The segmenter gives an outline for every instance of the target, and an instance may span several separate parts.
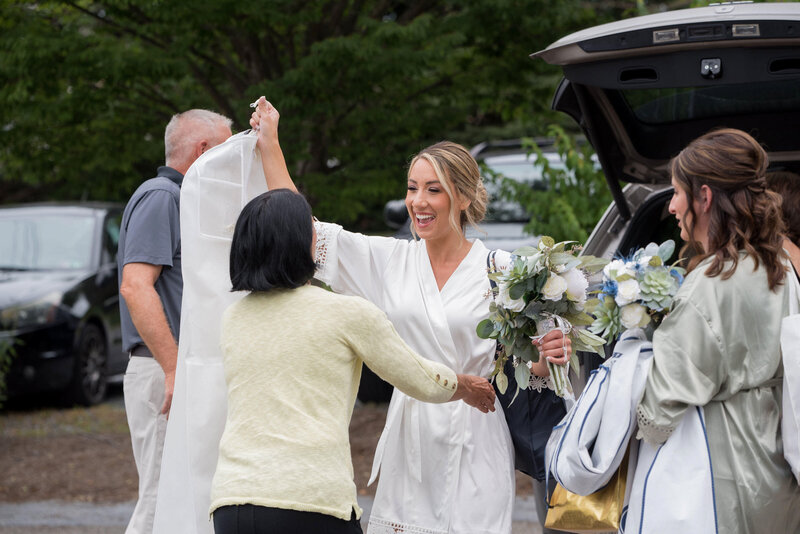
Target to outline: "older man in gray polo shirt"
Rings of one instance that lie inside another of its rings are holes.
[[[139,497],[125,534],[150,534],[152,530],[166,423],[172,399],[176,365],[182,291],[179,202],[181,180],[191,164],[206,150],[223,142],[231,136],[230,119],[210,111],[195,109],[173,116],[165,130],[166,166],[158,167],[158,176],[144,182],[133,194],[124,211],[117,258],[120,276],[120,304],[123,344],[130,356],[123,387],[127,417],[130,430],[134,457],[139,477]]]

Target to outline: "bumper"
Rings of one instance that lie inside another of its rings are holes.
[[[0,340],[14,339],[13,347],[16,354],[12,356],[11,365],[6,380],[7,392],[9,397],[26,394],[63,389],[71,382],[74,368],[72,350],[75,330],[65,323],[30,331],[23,332],[7,331],[0,332]]]

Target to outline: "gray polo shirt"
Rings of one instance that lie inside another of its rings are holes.
[[[162,271],[154,286],[160,298],[168,322],[177,343],[179,334],[182,287],[179,204],[180,200],[180,186],[184,175],[169,167],[163,166],[158,168],[158,177],[147,180],[139,186],[130,199],[123,213],[117,258],[120,284],[124,265],[131,263],[145,263],[162,266]],[[124,298],[119,298],[123,349],[129,351],[142,340],[134,326]]]

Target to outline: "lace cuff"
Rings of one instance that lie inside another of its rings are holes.
[[[335,224],[315,221],[316,240],[315,253],[315,260],[317,267],[315,278],[329,285],[336,275],[337,259],[337,236],[342,231],[342,227]]]
[[[531,373],[529,381],[529,389],[536,391],[537,393],[541,393],[545,389],[555,390],[552,380],[549,376],[545,377],[542,377],[532,374]]]
[[[636,437],[638,439],[643,439],[648,443],[655,446],[662,444],[669,438],[674,431],[675,427],[657,425],[646,416],[641,406],[637,406],[636,412],[637,414],[638,431]]]

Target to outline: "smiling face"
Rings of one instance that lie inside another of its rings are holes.
[[[451,222],[451,213],[452,201],[431,163],[424,159],[418,159],[409,170],[408,179],[408,187],[405,203],[416,232],[422,239],[433,240],[451,236],[454,232],[458,232]]]

